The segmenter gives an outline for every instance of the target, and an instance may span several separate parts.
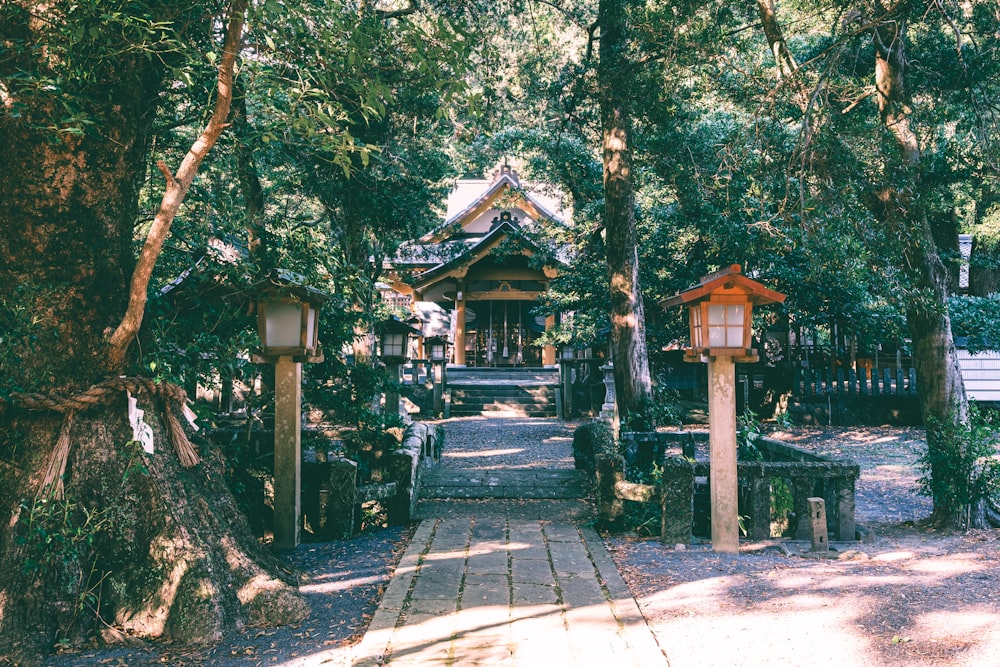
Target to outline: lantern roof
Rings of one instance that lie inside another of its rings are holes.
[[[375,324],[375,332],[379,334],[394,333],[401,333],[418,336],[422,336],[422,330],[413,327],[393,316]]]
[[[290,295],[306,302],[318,305],[324,303],[330,299],[330,295],[323,291],[306,284],[306,277],[285,269],[275,268],[270,271],[264,279],[254,285],[254,291],[262,295],[275,294]]]
[[[694,303],[708,299],[713,293],[726,291],[731,294],[735,291],[744,293],[749,301],[757,306],[783,302],[787,298],[785,294],[769,289],[762,284],[743,275],[740,264],[733,264],[721,270],[704,277],[700,283],[685,291],[659,301],[660,306],[665,309],[677,306]]]

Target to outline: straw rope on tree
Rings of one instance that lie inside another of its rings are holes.
[[[157,383],[148,378],[132,377],[117,377],[95,384],[81,392],[70,395],[31,393],[16,393],[6,398],[0,397],[0,412],[9,407],[32,411],[48,411],[63,414],[64,418],[56,444],[53,450],[38,495],[51,495],[56,498],[63,498],[63,478],[70,450],[70,431],[73,419],[76,414],[110,402],[126,391],[137,397],[160,402],[160,415],[177,456],[184,467],[192,467],[200,462],[200,457],[185,433],[183,427],[172,409],[172,404],[186,405],[187,397],[186,392],[178,386],[168,383]]]

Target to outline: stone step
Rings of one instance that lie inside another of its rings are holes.
[[[579,471],[566,469],[504,470],[452,469],[452,470],[428,470],[421,479],[420,498],[445,499],[499,498],[514,499],[576,499],[588,497],[585,478]]]
[[[466,405],[461,403],[455,404],[451,405],[451,416],[456,417],[469,417],[479,415],[489,417],[556,417],[556,409],[554,405],[520,405],[492,404],[486,405],[476,404]]]
[[[552,387],[532,387],[528,388],[520,387],[488,387],[484,386],[474,387],[464,385],[460,386],[451,386],[452,398],[497,397],[523,398],[548,400],[555,395]]]
[[[452,397],[453,404],[460,404],[470,406],[476,405],[481,406],[495,405],[500,406],[522,407],[539,406],[543,407],[553,403],[552,397],[546,396],[501,396],[481,394],[482,395],[473,395],[457,396],[453,394]]]
[[[559,378],[558,370],[531,368],[497,368],[475,369],[450,369],[447,382],[451,397],[451,416],[487,415],[492,416],[533,417],[556,417],[555,393]]]

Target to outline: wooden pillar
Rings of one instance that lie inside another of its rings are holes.
[[[735,363],[731,356],[710,357],[708,364],[709,388],[710,476],[712,550],[724,553],[738,553],[739,547],[737,463],[735,379]]]
[[[459,366],[466,366],[466,361],[465,339],[466,337],[466,306],[463,289],[464,286],[460,284],[456,296],[456,319],[454,349],[455,357],[455,364]]]
[[[556,362],[556,347],[551,345],[545,345],[542,350],[542,362],[543,366],[554,366]],[[545,327],[546,333],[555,326],[555,316],[553,315],[546,316]]]
[[[282,356],[276,361],[275,369],[274,479],[274,547],[279,550],[295,548],[300,543],[301,481],[301,363],[293,361],[292,357]]]

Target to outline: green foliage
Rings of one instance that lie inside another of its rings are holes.
[[[25,517],[23,533],[17,540],[30,549],[31,556],[20,565],[26,573],[33,574],[44,569],[61,568],[61,564],[80,561],[92,555],[90,550],[100,533],[108,531],[112,528],[114,508],[93,509],[73,499],[43,498],[22,502],[21,509]]]
[[[772,478],[770,484],[771,529],[774,536],[785,536],[794,528],[789,518],[794,510],[794,498],[791,485],[782,478]]]
[[[984,499],[1000,500],[1000,451],[997,446],[997,426],[995,413],[981,412],[971,405],[968,423],[946,423],[932,418],[927,425],[928,448],[920,460],[925,474],[919,479],[921,493],[933,498],[935,513],[941,518],[954,520],[967,527],[973,506]]]
[[[116,568],[107,555],[106,548],[123,531],[131,530],[137,517],[133,507],[119,504],[105,504],[68,495],[64,498],[42,497],[22,501],[15,540],[27,550],[27,556],[20,566],[26,576],[44,578],[48,585],[59,587],[58,595],[74,601],[74,606],[61,621],[61,632],[70,633],[72,628],[85,619],[97,622],[101,619],[102,590]],[[145,462],[145,454],[140,443],[131,441],[119,446],[123,455],[120,477],[115,476],[106,483],[117,492],[127,489],[148,474]]]
[[[362,421],[357,424],[355,430],[345,434],[343,455],[358,463],[359,479],[366,481],[380,481],[384,455],[400,448],[406,427],[399,414],[384,414],[368,413]]]
[[[738,459],[745,461],[758,461],[763,459],[764,457],[757,444],[757,440],[762,436],[762,427],[757,415],[751,409],[747,409],[737,417],[737,441]]]
[[[29,282],[16,286],[6,298],[0,297],[0,398],[16,392],[35,391],[48,383],[50,373],[36,367],[32,374],[23,373],[22,359],[35,355],[41,349],[51,345],[58,334],[56,327],[45,315],[47,303],[55,296],[57,290],[33,286]]]
[[[969,352],[974,353],[985,350],[995,349],[1000,343],[996,338],[996,332],[1000,330],[1000,294],[994,294],[987,297],[957,296],[950,297],[948,305],[953,334],[957,337],[961,336],[967,339],[966,346]]]

